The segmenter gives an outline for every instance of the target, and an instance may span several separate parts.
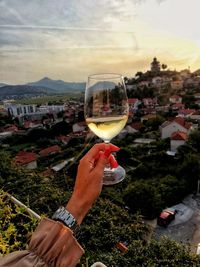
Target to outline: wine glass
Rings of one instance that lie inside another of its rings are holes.
[[[107,73],[105,74],[94,74],[89,76],[85,92],[85,110],[84,110],[86,122],[91,131],[104,141],[105,143],[109,143],[115,136],[119,134],[126,124],[128,117],[129,110],[128,101],[125,84],[123,78],[120,74]],[[118,183],[125,178],[125,171],[120,165],[116,168],[111,168],[109,164],[104,171],[103,185],[110,185]]]

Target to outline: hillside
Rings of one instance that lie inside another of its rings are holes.
[[[43,87],[41,86],[37,86],[21,85],[8,85],[0,87],[0,96],[1,98],[5,98],[9,96],[19,96],[30,95],[28,96],[43,95],[52,94],[56,93],[55,90],[48,88]]]
[[[55,92],[65,93],[63,92],[70,91],[75,91],[73,90],[82,91],[85,89],[85,83],[83,82],[78,83],[74,82],[67,82],[60,80],[54,80],[47,77],[44,77],[44,78],[38,81],[26,84],[29,86],[38,87],[38,86],[42,87],[46,87],[52,89],[57,91]]]

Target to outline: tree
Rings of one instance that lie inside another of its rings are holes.
[[[189,136],[188,143],[198,152],[200,152],[200,131],[198,130],[194,130]]]
[[[136,213],[139,212],[144,216],[148,218],[154,218],[158,215],[162,208],[162,204],[161,195],[157,192],[156,187],[151,184],[150,182],[146,182],[143,180],[144,181],[139,181],[134,183],[134,184],[127,187],[124,194],[124,200],[126,204],[130,209],[132,213]]]
[[[166,64],[162,64],[161,67],[164,71],[167,67],[167,65]]]

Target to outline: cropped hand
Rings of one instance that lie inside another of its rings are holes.
[[[110,154],[113,151],[118,151],[119,148],[111,144],[100,143],[102,144],[95,144],[89,151],[80,161],[74,189],[72,196],[67,205],[67,209],[75,218],[79,224],[80,224],[87,213],[101,192],[103,183],[103,175],[104,169],[109,160]]]

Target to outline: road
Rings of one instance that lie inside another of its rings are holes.
[[[177,205],[176,205],[172,207],[178,211],[175,220],[172,222],[170,224],[167,228],[161,227],[156,224],[155,221],[151,222],[151,227],[152,225],[154,229],[154,233],[153,236],[157,239],[158,239],[163,236],[167,236],[174,240],[175,240],[180,243],[183,243],[190,246],[192,253],[196,253],[197,246],[200,241],[200,197],[198,196],[193,196],[191,195],[189,196],[183,200],[183,202]]]

